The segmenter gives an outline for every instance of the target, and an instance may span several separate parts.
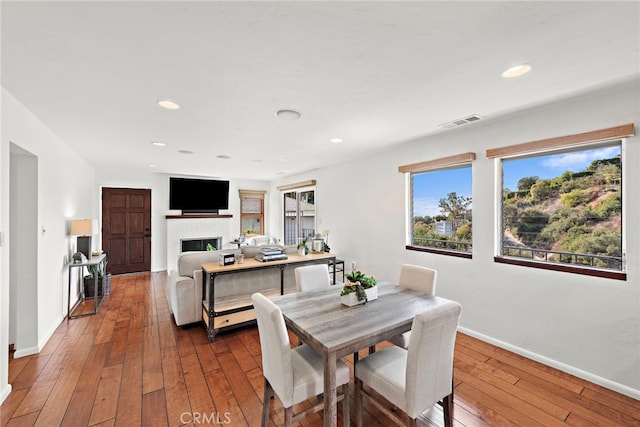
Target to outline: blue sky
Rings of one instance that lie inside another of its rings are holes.
[[[441,214],[438,204],[439,200],[447,197],[450,192],[456,192],[458,196],[472,197],[472,182],[471,167],[465,167],[453,169],[436,171],[413,175],[414,209],[414,216],[433,216]]]
[[[522,177],[537,176],[541,179],[554,178],[567,171],[577,172],[585,169],[593,160],[613,158],[620,154],[620,145],[605,147],[565,153],[509,160],[503,161],[503,173],[504,187],[513,190],[517,190],[517,183]],[[472,197],[472,182],[471,167],[458,168],[417,174],[413,175],[414,209],[413,216],[433,216],[441,214],[438,204],[439,200],[447,197],[450,192],[456,192],[459,196]]]

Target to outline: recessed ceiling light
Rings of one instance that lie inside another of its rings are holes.
[[[178,104],[170,100],[166,99],[161,99],[157,101],[158,105],[166,109],[170,109],[173,110],[181,108]]]
[[[152,141],[151,144],[155,146],[162,147],[164,147],[166,144],[162,142],[158,141]]]
[[[287,120],[291,121],[299,119],[302,115],[297,111],[293,110],[283,109],[283,110],[276,111],[275,116],[283,120]]]
[[[226,155],[217,155],[216,157],[220,159],[230,159],[233,157]]]
[[[334,138],[330,139],[330,142],[335,143],[342,143],[343,141],[343,139],[339,138]]]
[[[193,151],[187,150],[178,150],[179,153],[186,154],[193,154]]]
[[[504,71],[502,74],[503,77],[508,78],[518,77],[523,75],[527,73],[532,69],[532,64],[528,64],[524,63],[526,64],[520,64],[512,67]]]
[[[157,165],[155,164],[149,164],[146,166],[153,168],[157,167]]]

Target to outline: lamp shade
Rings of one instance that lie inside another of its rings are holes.
[[[96,233],[97,229],[97,221],[88,219],[76,219],[71,221],[70,235],[75,236],[92,236]]]

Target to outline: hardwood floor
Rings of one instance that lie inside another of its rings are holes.
[[[13,391],[1,406],[1,426],[160,426],[205,425],[260,426],[263,388],[259,336],[254,326],[217,335],[214,343],[208,344],[204,328],[198,326],[185,329],[176,327],[169,312],[165,291],[167,275],[163,272],[113,276],[111,292],[96,315],[64,321],[39,355],[10,360],[9,378]],[[640,402],[459,333],[455,353],[455,426],[640,426]],[[392,423],[371,405],[366,405],[365,426],[386,426]],[[442,412],[437,405],[420,420],[423,426],[443,426]],[[276,398],[271,411],[271,425],[282,425],[284,416],[279,402]],[[322,413],[300,420],[299,426],[322,426]],[[311,406],[315,401],[307,401],[302,406]],[[352,367],[350,357],[345,361]]]

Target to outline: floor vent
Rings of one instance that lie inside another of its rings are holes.
[[[447,129],[463,125],[477,121],[482,119],[481,118],[480,116],[475,114],[464,118],[440,124],[437,126]]]

